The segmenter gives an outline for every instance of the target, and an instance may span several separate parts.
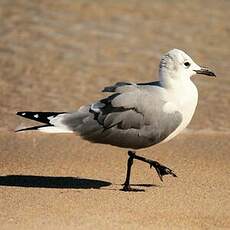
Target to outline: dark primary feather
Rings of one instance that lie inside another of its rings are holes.
[[[143,86],[144,85],[148,86],[146,85],[153,86],[160,86],[160,81],[156,81],[152,82],[140,83],[138,83],[136,84],[141,86],[142,85]]]
[[[17,112],[16,115],[21,116],[25,118],[33,120],[47,124],[49,124],[50,120],[50,119],[47,118],[52,116],[54,117],[60,114],[65,113],[63,112],[33,112],[27,111],[23,111],[21,112]]]
[[[15,132],[27,131],[32,130],[38,130],[40,128],[47,127],[51,125],[38,125],[40,126],[35,126],[26,128],[16,129]]]

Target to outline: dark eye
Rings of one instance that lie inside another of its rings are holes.
[[[188,66],[189,68],[191,64],[189,62],[185,62],[184,65],[185,66],[188,68]]]

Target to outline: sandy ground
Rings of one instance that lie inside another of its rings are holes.
[[[0,138],[0,229],[6,230],[45,229],[230,229],[230,205],[229,201],[230,189],[229,171],[230,155],[230,79],[228,73],[230,69],[229,61],[230,55],[229,39],[230,35],[229,13],[230,1],[130,1],[91,1],[83,0],[53,1],[1,0],[0,5]],[[101,89],[106,85],[119,81],[145,82],[157,78],[157,69],[161,54],[175,47],[186,50],[199,64],[211,67],[218,75],[217,80],[198,76],[194,80],[199,89],[200,99],[195,116],[187,131],[168,143],[141,150],[139,154],[157,160],[173,169],[178,174],[177,178],[165,177],[163,184],[153,170],[143,163],[135,162],[132,174],[133,187],[146,191],[127,193],[120,191],[125,176],[127,155],[124,149],[103,145],[91,144],[74,135],[51,135],[39,133],[14,133],[13,130],[19,125],[32,124],[16,116],[14,112],[23,110],[54,111],[71,111],[102,96]]]

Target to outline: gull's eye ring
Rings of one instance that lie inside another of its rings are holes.
[[[184,66],[188,68],[191,66],[191,63],[187,62],[184,62]]]

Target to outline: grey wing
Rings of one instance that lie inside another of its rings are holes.
[[[108,86],[103,89],[102,92],[110,92],[108,93],[115,92],[119,93],[131,91],[138,86],[134,83],[124,82],[117,82],[117,83],[111,86]]]
[[[116,91],[118,88],[132,85],[132,83],[124,82],[117,82],[117,83],[111,86],[108,86],[103,89],[102,92],[116,92]]]
[[[177,111],[170,113],[164,113],[163,110],[164,101],[159,94],[159,89],[153,88],[153,86],[140,86],[142,87],[132,86],[132,89],[130,88],[123,93],[115,93],[110,96],[99,101],[91,105],[83,107],[77,112],[69,114],[63,121],[64,124],[74,131],[79,133],[83,138],[93,142],[115,145],[116,146],[136,149],[150,146],[160,142],[173,132],[178,127],[182,120],[182,115]]]
[[[160,86],[160,82],[158,81],[153,81],[155,82],[138,83],[137,84],[128,82],[118,82],[113,85],[105,87],[102,91],[103,92],[115,92],[120,93],[124,92],[133,91],[133,89],[138,88],[140,87],[138,86]]]

